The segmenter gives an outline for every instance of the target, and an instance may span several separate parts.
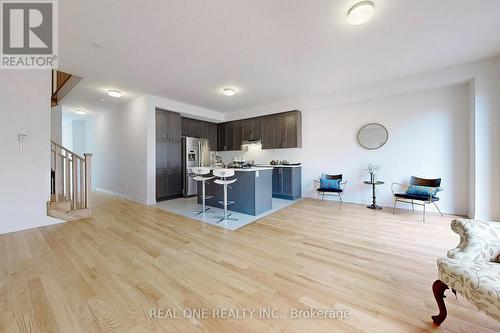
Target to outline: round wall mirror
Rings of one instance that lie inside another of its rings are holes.
[[[374,150],[382,147],[387,141],[389,135],[387,129],[383,125],[376,123],[371,123],[364,126],[359,130],[357,138],[360,145],[367,149]]]

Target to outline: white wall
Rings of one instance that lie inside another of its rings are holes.
[[[474,122],[475,136],[475,177],[476,189],[475,196],[476,214],[477,218],[496,220],[500,221],[500,57],[492,61],[487,62],[479,75],[475,78],[475,118]]]
[[[92,153],[92,149],[94,146],[94,128],[95,114],[88,114],[84,116],[77,115],[71,110],[62,104],[62,145],[65,147],[82,156],[86,153]]]
[[[69,116],[66,112],[62,112],[62,135],[61,142],[63,146],[73,151],[73,120],[72,116]]]
[[[379,99],[384,97],[400,95],[406,93],[466,83],[471,83],[471,97],[469,104],[472,106],[469,125],[470,141],[468,146],[476,149],[470,149],[469,160],[469,165],[472,175],[468,176],[469,186],[475,193],[469,197],[469,213],[473,217],[480,219],[500,220],[500,173],[499,169],[500,161],[500,96],[500,57],[460,65],[390,81],[345,90],[322,96],[301,96],[278,102],[228,114],[226,120],[238,119],[295,109],[303,110],[345,105]]]
[[[146,98],[139,98],[126,103],[119,105],[115,109],[104,112],[98,115],[95,120],[94,134],[96,144],[88,150],[93,153],[93,164],[94,176],[93,183],[95,188],[125,197],[142,203],[146,203],[146,171],[147,149],[146,143],[147,135]]]
[[[378,177],[387,183],[378,190],[378,203],[385,206],[390,206],[394,203],[389,185],[393,182],[408,183],[410,175],[432,178],[443,177],[442,187],[446,189],[441,195],[440,209],[448,213],[466,214],[468,206],[468,185],[469,93],[468,84],[384,97],[378,99],[342,105],[303,106],[302,110],[303,118],[303,149],[264,150],[257,152],[247,152],[244,156],[257,162],[268,162],[273,159],[303,162],[303,196],[315,197],[313,181],[323,173],[342,173],[348,182],[344,199],[349,202],[368,204],[371,200],[371,188],[361,182],[369,179],[366,167],[370,162],[382,166]],[[372,122],[382,123],[389,130],[389,139],[385,146],[377,150],[367,150],[358,145],[356,134],[363,125]],[[225,160],[242,154],[240,152],[220,153]]]
[[[57,143],[61,143],[62,139],[62,105],[60,104],[51,108],[51,140],[57,142]]]
[[[89,152],[87,148],[87,120],[73,120],[73,151],[78,154],[82,156],[86,153]]]
[[[0,124],[0,155],[2,159],[0,166],[0,210],[2,217],[0,224],[0,234],[62,222],[47,216],[46,204],[50,197],[50,150],[51,128],[51,107],[50,103],[51,73],[46,70],[2,70],[0,76],[0,115],[2,120]],[[19,152],[18,133],[26,133],[25,152]]]

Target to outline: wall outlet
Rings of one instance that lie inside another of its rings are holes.
[[[25,152],[25,146],[21,144],[20,146],[19,144],[19,152]]]

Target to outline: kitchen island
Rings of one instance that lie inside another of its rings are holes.
[[[249,168],[234,169],[236,175],[227,179],[238,179],[235,183],[231,184],[228,190],[228,201],[235,202],[227,207],[231,211],[255,216],[272,209],[272,179],[273,167],[253,167]],[[213,196],[206,200],[206,205],[222,209],[223,205],[219,202],[223,200],[223,186],[213,182],[218,178],[214,178],[206,182],[206,196]],[[201,182],[198,182],[198,193],[202,193]],[[198,203],[201,204],[201,199],[198,195]],[[212,171],[210,174],[205,176],[212,176]]]

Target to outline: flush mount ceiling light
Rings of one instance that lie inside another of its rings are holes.
[[[120,91],[114,90],[108,90],[108,94],[109,96],[118,98],[122,96],[122,93]]]
[[[86,111],[82,110],[76,110],[75,113],[79,115],[85,115],[86,113]]]
[[[231,88],[224,88],[226,89],[222,89],[224,90],[222,91],[225,96],[231,96],[235,95],[236,91],[235,89]]]
[[[352,25],[360,25],[369,21],[372,17],[374,13],[374,9],[375,7],[373,1],[361,1],[350,8],[348,12],[348,22]]]

